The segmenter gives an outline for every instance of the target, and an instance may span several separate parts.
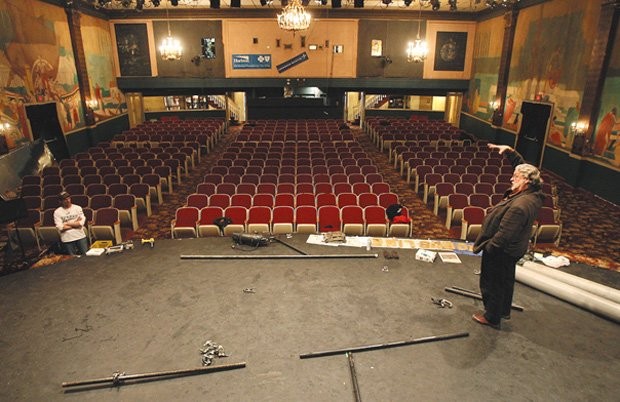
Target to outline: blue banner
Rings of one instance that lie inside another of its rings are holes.
[[[232,54],[232,63],[233,69],[271,69],[271,55],[267,54]]]
[[[304,52],[276,66],[279,73],[281,73],[287,70],[296,65],[308,60],[308,56],[306,52]]]

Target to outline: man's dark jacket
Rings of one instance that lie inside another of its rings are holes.
[[[520,258],[527,252],[531,231],[539,210],[543,204],[544,195],[540,189],[531,185],[526,189],[513,196],[509,195],[496,205],[488,209],[482,224],[482,229],[475,242],[473,251],[477,253],[482,250],[491,253],[498,249],[511,256]],[[515,151],[506,151],[508,157],[514,167],[524,162],[523,158]]]

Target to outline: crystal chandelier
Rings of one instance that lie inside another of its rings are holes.
[[[168,31],[168,36],[162,42],[159,48],[162,60],[171,61],[180,60],[182,56],[183,50],[179,40],[172,37],[170,27],[170,23],[169,19],[168,8],[166,8],[167,23]]]
[[[281,29],[294,32],[307,29],[309,27],[311,20],[311,16],[304,8],[299,0],[292,0],[282,11],[281,13],[277,15],[277,19],[278,25]]]
[[[420,29],[422,21],[421,16],[422,4],[420,4],[420,10],[418,22],[418,31],[416,40],[413,42],[409,42],[407,48],[407,62],[422,63],[427,57],[429,51],[427,42],[420,38]]]

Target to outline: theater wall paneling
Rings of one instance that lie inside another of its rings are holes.
[[[470,82],[469,90],[463,102],[463,110],[468,113],[485,120],[489,120],[493,113],[491,104],[495,99],[503,40],[504,22],[504,17],[496,17],[479,23],[476,30],[472,70],[472,78]]]
[[[14,147],[32,138],[26,119],[25,104],[56,102],[60,105],[59,121],[65,133],[84,126],[84,120],[74,56],[65,12],[63,8],[32,0],[5,0],[0,3],[0,84],[0,112],[4,121],[8,121],[12,126],[6,137],[10,146]]]
[[[517,130],[519,118],[514,115],[519,112],[523,100],[534,100],[552,103],[554,108],[546,144],[567,151],[571,150],[573,140],[569,125],[577,119],[585,84],[592,47],[595,39],[600,11],[600,1],[564,0],[544,3],[521,10],[518,17],[510,69],[503,125],[506,129]]]
[[[91,99],[98,101],[93,108],[97,121],[104,120],[116,116],[124,112],[127,108],[124,96],[117,86],[113,60],[114,47],[111,40],[110,27],[108,21],[81,14],[81,31],[87,71],[90,88]]]
[[[588,154],[598,161],[616,168],[620,168],[620,115],[619,111],[620,103],[620,30],[616,30],[614,41],[609,64],[600,100],[600,109],[594,131],[589,141]]]
[[[181,60],[170,61],[162,60],[158,50],[156,57],[158,76],[163,77],[216,77],[221,78],[225,77],[223,44],[222,40],[222,22],[218,20],[170,20],[170,28],[173,36],[181,41],[183,48],[183,55]],[[166,21],[153,21],[154,42],[158,46],[168,34],[168,26]],[[206,42],[203,48],[203,39],[214,47],[206,55]]]
[[[243,20],[227,19],[222,22],[226,76],[228,78],[258,77],[273,78],[352,78],[356,76],[355,63],[357,56],[357,20],[338,19],[320,20],[313,20],[308,30],[294,33],[281,30],[274,19],[265,19]]]
[[[359,20],[357,73],[358,77],[377,77],[396,78],[401,77],[422,79],[423,64],[411,63],[407,61],[406,51],[408,42],[415,40],[418,30],[418,21]],[[420,37],[425,37],[426,23],[421,21]],[[373,55],[373,44],[377,54]],[[377,53],[379,44],[381,53]]]

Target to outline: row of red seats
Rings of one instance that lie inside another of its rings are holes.
[[[240,183],[235,185],[231,183],[223,183],[217,184],[204,182],[197,185],[196,189],[196,193],[210,195],[220,193],[232,195],[237,193],[254,195],[259,193],[275,195],[281,193],[295,194],[306,193],[320,194],[321,193],[333,193],[337,195],[341,193],[353,193],[358,195],[364,193],[372,193],[378,195],[391,192],[389,183],[383,182],[379,182],[371,184],[365,182],[352,184],[348,183],[319,183],[315,184],[311,183],[261,183],[257,184],[249,183]]]
[[[335,205],[339,207],[343,207],[349,205],[356,205],[362,207],[374,205],[379,205],[385,208],[394,204],[398,204],[398,196],[394,193],[385,193],[381,194],[365,193],[360,194],[348,193],[335,194],[333,193],[300,193],[296,194],[288,193],[279,193],[275,195],[265,193],[251,194],[237,193],[233,194],[217,193],[209,195],[198,193],[188,195],[185,206],[192,206],[200,209],[206,206],[217,206],[224,208],[231,206],[243,206],[247,208],[254,206],[265,206],[269,207],[282,206],[288,206],[295,207],[309,205],[319,207],[326,205]]]
[[[407,237],[411,235],[411,223],[391,223],[387,220],[385,207],[377,206],[369,206],[364,208],[352,205],[341,208],[329,205],[317,208],[313,206],[300,206],[296,208],[288,206],[278,206],[271,208],[264,206],[256,206],[249,208],[238,206],[231,206],[224,209],[216,206],[208,206],[200,209],[193,207],[180,207],[175,214],[175,218],[171,223],[171,233],[173,238],[191,237],[226,236],[241,232],[270,234],[301,233],[305,234],[334,231],[343,231],[346,235],[390,236]],[[216,223],[220,217],[227,217],[232,222],[221,229]]]
[[[379,173],[378,168],[370,163],[359,166],[350,164],[345,166],[341,164],[328,165],[322,164],[312,165],[265,165],[265,161],[252,159],[248,161],[241,160],[237,161],[225,160],[220,159],[217,165],[213,166],[209,169],[209,173],[224,176],[231,174],[242,177],[245,175],[254,175],[273,174],[277,175],[284,174],[292,174],[296,175],[305,174],[315,175],[320,174],[345,174],[349,175],[354,174],[362,174]]]

